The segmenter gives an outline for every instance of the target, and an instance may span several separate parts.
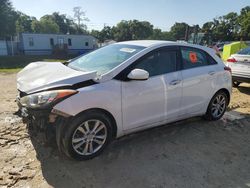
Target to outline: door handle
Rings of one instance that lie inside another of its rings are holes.
[[[182,81],[180,80],[174,80],[170,82],[170,85],[176,85],[180,83]]]
[[[212,76],[213,75],[215,74],[215,71],[210,71],[208,74]]]

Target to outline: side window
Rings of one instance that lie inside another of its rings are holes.
[[[149,72],[149,76],[153,76],[160,75],[176,71],[177,63],[177,51],[165,50],[161,50],[151,53],[144,58],[140,60],[139,60],[134,68],[137,68],[145,70]]]
[[[183,69],[187,69],[194,68],[202,66],[204,66],[208,65],[207,58],[207,57],[206,53],[201,50],[193,48],[183,47],[185,48],[181,48],[181,51],[183,63]]]
[[[207,55],[209,63],[208,61],[209,66],[210,65],[213,65],[218,64],[214,59],[214,58],[209,55]]]

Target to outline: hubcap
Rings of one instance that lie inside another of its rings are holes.
[[[89,155],[93,154],[102,148],[102,147],[106,140],[107,136],[107,129],[103,122],[99,120],[93,119],[94,120],[89,120],[84,122],[80,125],[78,127],[74,132],[72,138],[72,144],[73,148],[78,154],[83,155]]]
[[[224,113],[226,106],[226,99],[224,95],[218,95],[214,100],[212,104],[212,115],[216,118],[220,116]]]

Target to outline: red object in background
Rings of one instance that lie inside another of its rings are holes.
[[[230,58],[226,60],[228,61],[226,62],[232,63],[236,63],[238,61],[234,58]]]

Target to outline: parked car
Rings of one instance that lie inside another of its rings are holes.
[[[75,59],[66,65],[59,63],[51,63],[39,62],[31,63],[17,74],[17,86],[19,93],[17,100],[24,119],[30,125],[45,131],[47,135],[53,133],[60,151],[73,158],[81,160],[87,160],[99,155],[110,141],[127,134],[195,116],[203,116],[209,120],[217,120],[222,117],[230,100],[232,80],[230,71],[212,49],[196,45],[182,43],[162,41],[129,41],[109,45]]]
[[[230,56],[227,60],[227,64],[232,70],[232,74],[233,84],[236,88],[237,87],[243,82],[250,83],[250,47],[243,49],[237,53]]]

